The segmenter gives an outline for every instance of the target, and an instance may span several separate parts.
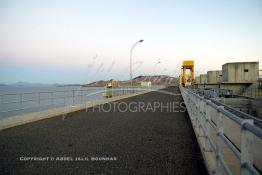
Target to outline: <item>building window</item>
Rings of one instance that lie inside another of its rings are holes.
[[[244,72],[248,72],[248,69],[244,69]]]

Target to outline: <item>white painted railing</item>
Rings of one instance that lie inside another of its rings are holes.
[[[261,160],[262,154],[261,147],[257,146],[257,144],[255,148],[254,143],[255,139],[261,142],[262,136],[262,129],[253,124],[253,119],[243,119],[224,109],[224,106],[218,106],[209,100],[197,94],[189,88],[180,87],[181,92],[196,135],[197,136],[202,153],[207,164],[209,164],[208,168],[210,173],[217,174],[217,175],[226,174],[230,175],[233,174],[249,175],[251,174],[258,175],[260,174],[256,167],[261,167],[262,162],[258,161],[254,163],[254,157],[259,158],[256,160]],[[239,129],[229,128],[225,123],[230,121],[235,124],[231,126],[238,126]],[[230,156],[224,152],[226,148],[231,152],[232,156]],[[231,169],[237,164],[239,164],[237,169]],[[231,132],[224,132],[225,128]],[[239,135],[239,144],[236,140]],[[238,131],[240,133],[229,133]],[[232,135],[235,137],[230,137],[230,134]],[[212,167],[211,162],[214,162]],[[256,150],[256,156],[254,153]],[[237,157],[234,160],[233,157]],[[224,158],[227,157],[227,160]]]

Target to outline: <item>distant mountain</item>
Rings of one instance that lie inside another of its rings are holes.
[[[60,87],[73,86],[81,86],[81,84],[55,84],[57,83],[53,84],[53,86]]]
[[[174,77],[172,77],[165,75],[146,76],[141,76],[143,75],[139,76],[138,76],[132,79],[132,84],[136,86],[140,85],[142,81],[151,81],[153,85],[178,85],[178,78]],[[100,80],[88,84],[84,84],[83,86],[88,87],[102,87],[106,86],[106,85],[109,80]],[[131,84],[131,80],[126,80],[122,81],[118,81],[118,86],[128,86]]]
[[[35,83],[21,82],[17,82],[9,85],[12,86],[17,86],[22,87],[20,86],[27,87],[32,87],[47,86],[54,86],[58,87],[71,86],[81,86],[81,84],[59,84],[57,83],[51,84]]]
[[[106,85],[109,80],[108,81],[101,80],[87,84],[82,85],[85,87],[102,87],[106,86]]]
[[[37,86],[44,86],[44,84],[39,83],[35,83],[21,82],[16,82],[18,83],[9,84],[12,86],[28,86],[26,87],[30,86],[28,87]]]

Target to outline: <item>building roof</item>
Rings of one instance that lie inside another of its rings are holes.
[[[223,65],[232,64],[259,64],[258,60],[257,62],[231,62],[223,64]]]

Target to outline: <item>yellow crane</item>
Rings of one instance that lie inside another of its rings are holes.
[[[185,60],[184,62],[183,60],[182,69],[182,73],[180,77],[180,82],[183,87],[188,86],[194,85],[194,61],[192,60]]]

